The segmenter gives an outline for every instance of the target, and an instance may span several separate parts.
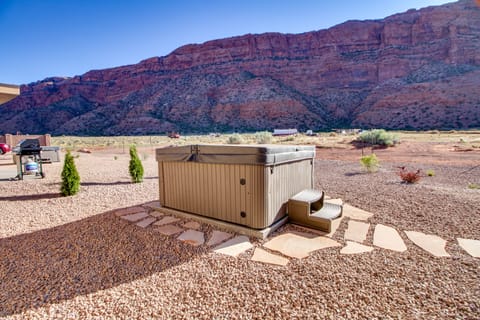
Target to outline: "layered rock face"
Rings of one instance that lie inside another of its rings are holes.
[[[190,132],[267,130],[291,127],[318,130],[340,127],[379,127],[391,129],[447,129],[480,127],[480,7],[472,0],[462,0],[455,3],[409,11],[380,20],[347,22],[325,30],[292,35],[273,33],[241,36],[181,47],[164,57],[151,58],[134,65],[95,71],[71,78],[50,78],[21,87],[21,96],[0,107],[3,120],[0,133],[16,132],[95,135],[156,134],[172,131]]]

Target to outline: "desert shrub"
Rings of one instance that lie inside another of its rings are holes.
[[[229,136],[227,140],[227,144],[240,144],[244,143],[244,141],[241,135],[237,134],[232,134],[234,135]]]
[[[421,179],[421,172],[420,170],[412,171],[407,170],[405,167],[402,167],[398,173],[402,181],[403,182],[411,184],[416,183]]]
[[[435,175],[435,171],[433,169],[429,169],[426,171],[426,175],[430,177],[436,176]]]
[[[130,175],[133,183],[139,183],[143,181],[144,168],[143,167],[141,160],[139,159],[135,145],[131,145],[129,151],[130,155],[129,170]]]
[[[396,144],[398,141],[398,137],[395,135],[386,131],[383,129],[376,129],[372,130],[366,131],[360,134],[357,139],[362,142],[367,143],[374,145],[392,146]]]
[[[117,160],[118,158],[118,156],[114,156],[114,160]]]
[[[361,157],[360,162],[363,167],[370,173],[375,172],[378,170],[379,165],[379,161],[375,154],[373,152],[372,154],[364,156]]]
[[[480,189],[480,185],[475,183],[469,183],[468,188],[471,189]]]
[[[65,156],[63,168],[61,174],[62,181],[61,185],[61,189],[60,191],[63,196],[69,196],[74,195],[79,192],[80,182],[80,178],[79,174],[75,165],[74,158],[68,150]]]
[[[292,142],[295,141],[295,136],[291,135],[291,136],[286,137],[284,141],[288,142]]]
[[[273,138],[272,132],[264,131],[262,132],[257,132],[255,135],[255,139],[258,144],[267,144],[272,142]]]

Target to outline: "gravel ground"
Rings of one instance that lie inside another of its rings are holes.
[[[420,169],[435,169],[435,177],[425,177],[416,185],[403,185],[395,174],[397,163],[383,163],[380,171],[374,174],[364,174],[356,161],[316,160],[316,184],[333,197],[340,197],[350,204],[375,213],[370,222],[393,226],[398,230],[412,230],[439,235],[448,241],[447,248],[452,258],[435,258],[418,248],[401,233],[409,251],[401,253],[380,249],[358,255],[339,255],[339,247],[320,250],[301,260],[291,259],[286,267],[266,265],[248,260],[253,255],[253,249],[235,258],[210,252],[206,246],[194,247],[158,233],[151,228],[142,229],[115,216],[111,211],[156,200],[158,187],[156,162],[151,154],[144,160],[146,180],[140,184],[130,184],[128,174],[128,154],[103,153],[81,154],[76,161],[82,180],[81,192],[77,196],[65,198],[58,195],[61,163],[46,165],[47,177],[43,179],[0,183],[0,317],[9,319],[42,318],[74,319],[97,318],[254,319],[480,319],[480,259],[471,258],[455,242],[456,237],[480,239],[480,190],[467,189],[468,182],[480,182],[480,168],[464,172],[472,168],[430,164]],[[333,239],[341,242],[348,221],[344,220]],[[202,232],[211,233],[211,226],[202,225]],[[365,243],[372,244],[372,227]],[[279,232],[297,228],[287,224]],[[251,239],[257,247],[262,241]],[[9,166],[0,166],[1,171]]]

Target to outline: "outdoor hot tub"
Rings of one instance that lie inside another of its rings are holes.
[[[287,204],[290,197],[305,189],[314,188],[313,175],[315,150],[313,146],[275,145],[191,145],[187,146],[160,148],[156,150],[159,172],[159,197],[161,206],[257,229],[267,228],[287,215]]]

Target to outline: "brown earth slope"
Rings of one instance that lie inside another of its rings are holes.
[[[257,35],[248,35],[183,46],[166,56],[147,59],[137,64],[102,70],[96,70],[71,78],[53,77],[21,87],[21,96],[0,108],[3,120],[0,133],[21,131],[95,135],[148,134],[174,130],[194,132],[258,130],[285,127],[316,130],[342,126],[408,129],[472,128],[480,125],[480,9],[473,0],[463,0],[450,4],[409,11],[380,20],[346,22],[329,29],[299,34],[268,33]]]

